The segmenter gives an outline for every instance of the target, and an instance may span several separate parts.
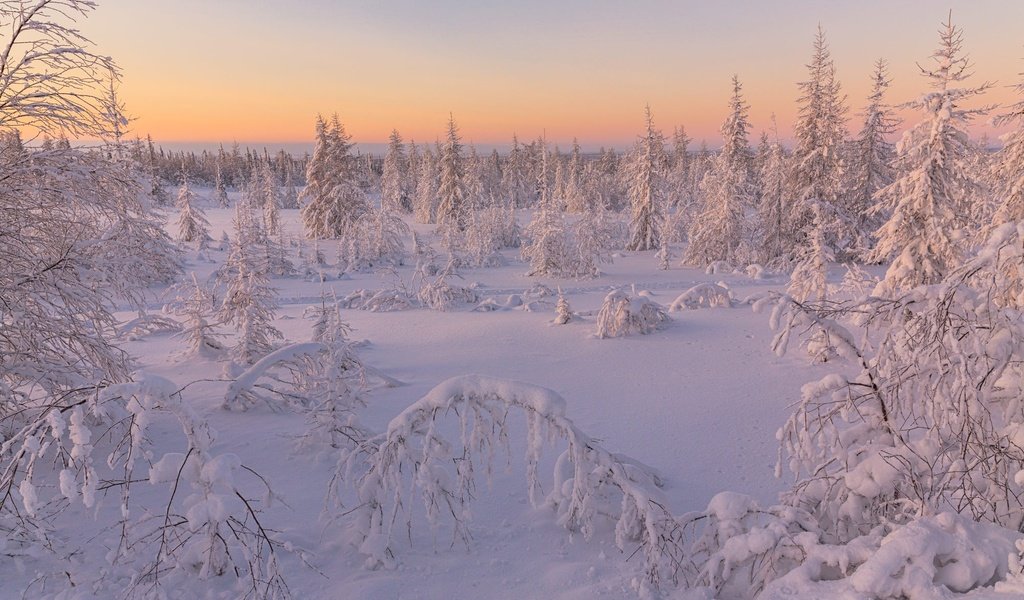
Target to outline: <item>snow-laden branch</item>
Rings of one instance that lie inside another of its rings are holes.
[[[358,485],[359,507],[352,512],[360,538],[359,548],[370,565],[394,565],[393,533],[413,526],[406,502],[413,492],[423,499],[428,519],[436,525],[446,515],[451,516],[453,542],[466,541],[469,509],[479,471],[489,476],[498,447],[509,448],[508,414],[519,411],[527,420],[526,475],[530,499],[535,506],[545,503],[538,466],[543,448],[561,439],[567,446],[555,465],[554,486],[545,501],[557,509],[560,524],[589,538],[615,496],[620,506],[612,511],[617,546],[631,553],[637,544],[644,557],[645,586],[650,589],[678,582],[686,559],[680,525],[670,512],[659,487],[661,479],[650,467],[606,450],[583,432],[566,416],[566,402],[552,390],[529,384],[471,374],[444,381],[389,422],[387,432],[372,441],[374,446]],[[443,418],[450,415],[460,422],[460,438],[456,441],[447,439],[440,428]],[[366,446],[342,453],[338,473],[350,472]]]

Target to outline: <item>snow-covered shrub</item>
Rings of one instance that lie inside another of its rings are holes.
[[[917,518],[885,534],[886,526],[881,526],[840,546],[816,542],[812,533],[797,535],[802,551],[801,564],[768,584],[761,596],[765,598],[804,597],[863,597],[887,600],[945,598],[996,584],[996,590],[1012,594],[1018,591],[1013,581],[1006,555],[1015,555],[1014,544],[1022,539],[1019,533],[987,523],[979,523],[967,517],[950,512]]]
[[[373,312],[387,312],[412,309],[419,306],[418,300],[410,297],[407,291],[397,288],[386,288],[378,290],[357,289],[339,301],[344,308],[365,310]]]
[[[744,273],[751,279],[759,280],[767,277],[768,273],[763,265],[756,263],[751,263],[744,269]]]
[[[234,477],[251,477],[271,496],[266,481],[239,463],[237,456],[212,454],[213,435],[203,420],[182,399],[177,385],[163,378],[139,372],[132,381],[95,390],[90,402],[48,409],[44,416],[8,436],[0,448],[4,460],[0,478],[0,488],[6,490],[0,503],[0,526],[14,528],[4,532],[5,554],[41,557],[44,548],[62,557],[65,550],[60,532],[49,525],[66,510],[112,516],[99,508],[107,494],[119,495],[119,526],[107,527],[96,542],[111,549],[109,553],[71,562],[61,559],[55,579],[61,587],[83,585],[99,595],[133,595],[159,597],[173,587],[196,577],[233,576],[241,594],[277,598],[286,589],[273,552],[279,545],[258,521],[258,503]],[[155,456],[150,431],[161,415],[172,415],[184,431],[187,452]],[[147,480],[153,484],[171,483],[165,506],[138,505],[132,487]],[[149,467],[149,476],[137,473]]]
[[[689,514],[679,518],[689,544],[687,551],[687,581],[691,586],[709,588],[716,597],[751,598],[769,582],[792,569],[807,559],[808,550],[818,545],[816,525],[811,517],[797,508],[782,506],[763,508],[751,497],[734,492],[720,492],[713,497],[705,510]]]
[[[466,256],[466,261],[470,266],[481,267],[490,267],[503,266],[507,262],[498,250],[519,246],[519,233],[514,213],[497,207],[492,207],[472,212],[464,237]]]
[[[612,259],[611,254],[612,249],[621,246],[617,223],[609,221],[606,211],[599,205],[587,210],[583,215],[571,228],[571,239],[568,244],[569,260],[566,275],[577,279],[597,277],[600,273],[599,264],[610,263]]]
[[[432,279],[423,283],[417,293],[417,298],[422,305],[434,310],[445,311],[449,310],[457,304],[476,302],[478,298],[476,292],[466,287],[450,285],[448,279],[453,276],[459,276],[455,269],[455,261],[450,259],[444,268]]]
[[[182,324],[175,320],[162,315],[149,313],[141,309],[136,317],[118,325],[117,330],[117,337],[124,340],[132,341],[141,339],[149,336],[170,333],[176,333],[182,331]]]
[[[731,291],[722,285],[707,283],[702,283],[694,286],[679,295],[669,306],[669,312],[675,312],[686,309],[729,307],[733,306],[733,299]]]
[[[726,274],[731,274],[735,270],[732,264],[723,260],[715,260],[708,264],[704,272],[709,275]]]
[[[519,382],[476,376],[461,376],[444,381],[389,422],[387,432],[361,446],[343,451],[339,460],[337,485],[363,459],[368,464],[358,483],[359,505],[350,512],[358,535],[359,551],[366,556],[368,566],[395,565],[394,538],[413,527],[407,504],[414,493],[423,500],[428,520],[435,525],[448,516],[452,519],[453,539],[467,541],[469,510],[479,475],[490,477],[499,447],[508,448],[508,417],[511,412],[523,413],[527,423],[526,474],[530,500],[536,506],[548,503],[557,510],[560,524],[589,538],[602,528],[606,513],[614,527],[616,545],[625,552],[635,547],[644,555],[644,590],[677,584],[684,559],[681,524],[667,511],[667,504],[659,489],[661,478],[640,463],[609,452],[575,426],[565,415],[565,401],[551,390]],[[545,501],[538,467],[543,447],[563,439],[567,447],[555,464],[555,485]],[[460,421],[460,438],[453,442],[442,434],[441,419],[451,414]]]
[[[654,332],[670,319],[663,307],[644,296],[638,294],[631,298],[625,291],[618,289],[607,294],[598,315],[596,337],[603,338],[624,336],[632,333],[647,334]]]
[[[1010,225],[995,229],[987,247],[978,256],[935,285],[918,287],[896,299],[868,298],[843,304],[812,307],[781,296],[773,299],[772,325],[778,332],[773,344],[777,352],[784,352],[793,331],[808,338],[824,333],[839,356],[854,363],[855,372],[845,367],[803,387],[802,398],[778,435],[797,482],[784,501],[812,513],[831,542],[844,542],[883,524],[893,528],[921,515],[951,511],[1016,530],[1024,524],[1024,479],[1016,475],[1024,468],[1024,421],[1019,408],[1024,389],[1020,366],[1024,360],[1024,328],[1018,308],[1001,306],[998,299],[1012,282],[1004,277],[1004,265],[1022,260],[1024,226]],[[837,319],[851,317],[865,332],[857,337]]]

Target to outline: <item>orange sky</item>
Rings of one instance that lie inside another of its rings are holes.
[[[974,81],[999,80],[987,102],[1013,102],[1016,95],[1005,86],[1017,82],[1024,52],[1018,32],[1024,22],[1024,2],[985,0],[951,2],[872,0],[854,2],[768,1],[697,2],[640,0],[628,3],[603,0],[460,2],[456,0],[374,2],[369,0],[288,2],[281,0],[101,0],[99,9],[80,26],[102,52],[111,54],[124,68],[122,96],[136,120],[133,131],[159,141],[250,142],[309,142],[315,114],[337,112],[357,143],[381,143],[395,127],[407,140],[430,141],[441,133],[451,111],[466,139],[482,144],[507,143],[514,132],[527,140],[545,131],[552,142],[565,145],[575,136],[588,146],[629,144],[642,127],[644,104],[651,104],[656,124],[668,134],[675,125],[685,125],[692,137],[716,145],[734,72],[743,82],[756,135],[776,112],[783,137],[789,134],[796,110],[796,82],[804,78],[817,23],[825,29],[851,109],[851,127],[856,128],[874,59],[885,56],[892,66],[892,102],[908,100],[926,89],[915,63],[926,63],[937,42],[937,30],[951,5],[955,22],[965,28],[965,46],[977,66]]]

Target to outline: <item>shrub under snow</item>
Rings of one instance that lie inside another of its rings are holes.
[[[624,336],[632,333],[647,334],[654,332],[670,319],[662,307],[645,296],[638,294],[632,298],[622,290],[618,289],[611,292],[607,295],[598,314],[596,337],[603,338]]]

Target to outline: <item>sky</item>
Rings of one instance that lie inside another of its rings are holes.
[[[893,80],[888,97],[894,104],[912,99],[928,88],[917,64],[927,65],[948,11],[964,30],[965,49],[976,66],[970,83],[995,82],[984,103],[1016,102],[1015,84],[1024,68],[1024,1],[1018,0],[818,0],[630,0],[300,0],[99,0],[99,8],[78,26],[102,53],[112,55],[124,72],[119,94],[136,120],[132,130],[162,143],[303,144],[312,140],[315,115],[337,112],[356,143],[372,146],[384,143],[393,128],[407,141],[430,142],[442,135],[452,114],[465,140],[484,146],[508,144],[514,134],[530,140],[544,133],[550,142],[566,146],[576,137],[587,148],[629,145],[643,128],[644,106],[650,104],[656,125],[667,134],[681,124],[698,144],[718,145],[734,73],[742,82],[755,137],[777,116],[779,134],[787,140],[796,116],[797,82],[805,80],[817,26],[823,26],[848,103],[851,130],[857,130],[875,59],[886,58]],[[973,129],[976,135],[1000,133],[982,121]]]

